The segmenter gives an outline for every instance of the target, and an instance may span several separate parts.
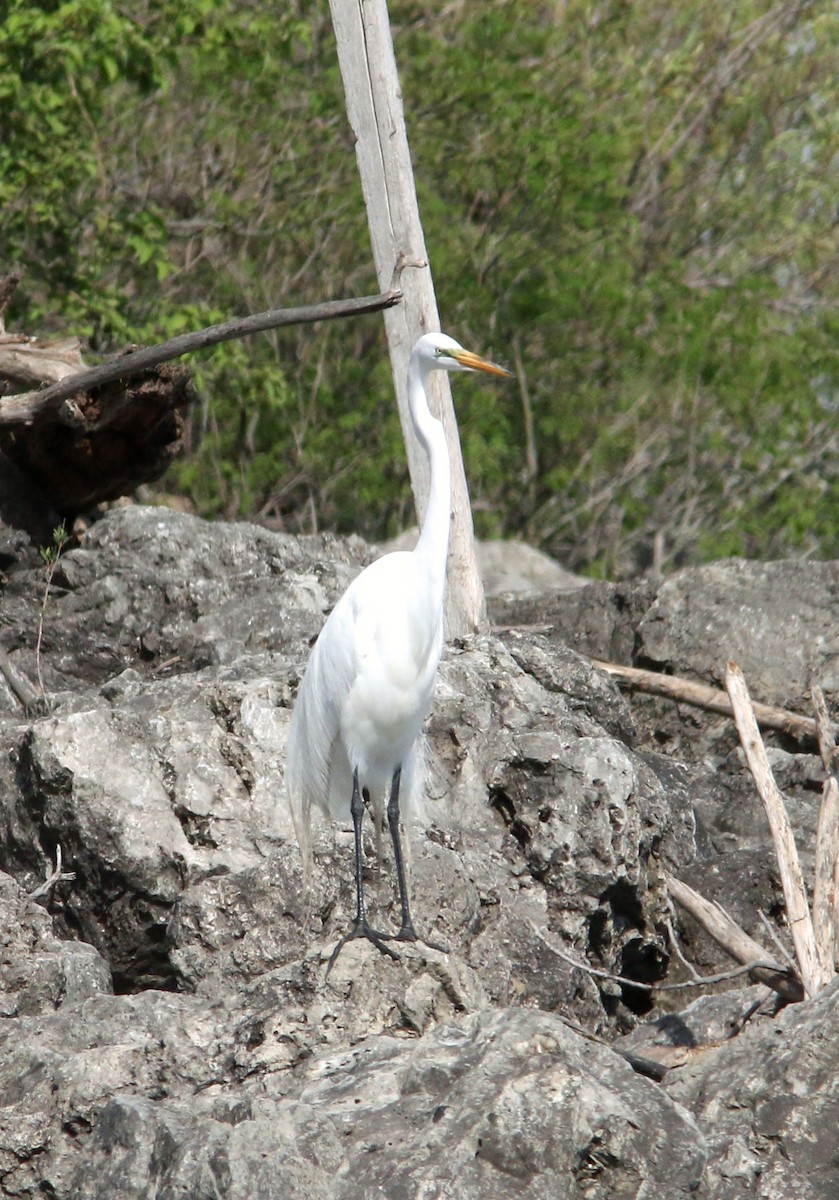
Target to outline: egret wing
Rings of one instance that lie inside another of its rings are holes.
[[[286,759],[286,782],[296,831],[304,856],[308,856],[312,808],[318,808],[337,817],[348,811],[351,793],[351,771],[344,753],[342,762],[333,761],[342,757],[339,737],[341,710],[356,673],[356,649],[353,635],[351,595],[350,590],[341,598],[325,624],[311,653],[298,693],[292,716]]]

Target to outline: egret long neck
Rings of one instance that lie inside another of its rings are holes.
[[[435,597],[442,607],[445,584],[449,537],[451,498],[451,470],[446,436],[442,423],[431,414],[427,399],[427,382],[431,366],[411,355],[408,371],[408,390],[409,406],[418,440],[428,455],[430,468],[430,485],[428,503],[416,552],[421,559]]]

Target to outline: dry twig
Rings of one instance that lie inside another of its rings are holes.
[[[688,980],[672,983],[648,983],[611,973],[580,961],[553,945],[554,952],[570,965],[594,977],[650,992],[686,990],[693,987],[709,985],[730,980],[747,973],[752,974],[757,980],[757,972],[761,970],[775,970],[771,966],[762,960],[743,964],[730,970],[703,977],[698,975]],[[758,982],[766,982],[762,978]]]
[[[760,943],[746,933],[720,905],[706,899],[683,881],[669,875],[666,879],[668,890],[675,901],[699,922],[706,931],[728,954],[743,965],[736,974],[746,970],[752,979],[771,988],[787,1001],[796,1002],[804,998],[805,992],[801,981],[796,974],[774,961],[773,955]],[[715,977],[705,982],[717,982]]]
[[[822,971],[797,850],[785,805],[774,779],[749,696],[745,680],[738,665],[731,660],[726,667],[726,686],[731,702],[742,746],[770,825],[784,893],[788,923],[805,991],[810,996],[814,995],[825,982]]]
[[[816,838],[813,898],[812,904],[814,932],[823,981],[828,982],[835,973],[836,953],[839,942],[839,779],[837,775],[837,748],[829,725],[824,695],[815,683],[811,689],[818,727],[820,751],[826,774],[822,794]]]
[[[47,895],[57,883],[75,879],[75,872],[63,872],[62,867],[62,852],[60,844],[56,844],[56,853],[55,868],[43,883],[26,895],[29,900],[34,900]]]
[[[757,908],[757,915],[765,932],[778,952],[780,958],[793,972],[797,972],[797,966],[793,957],[783,942],[775,925],[761,908]]]

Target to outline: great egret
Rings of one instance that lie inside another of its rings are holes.
[[[430,461],[430,490],[427,510],[415,550],[389,553],[366,568],[347,588],[330,614],[311,653],[293,711],[287,752],[286,779],[307,875],[311,863],[310,830],[314,805],[335,819],[352,818],[355,844],[356,915],[351,928],[334,949],[329,966],[347,941],[363,936],[391,958],[400,958],[387,941],[418,941],[411,917],[400,834],[400,793],[406,815],[417,810],[423,783],[421,731],[430,707],[442,645],[444,597],[450,522],[450,464],[445,430],[429,409],[425,386],[432,370],[485,372],[502,377],[511,373],[465,349],[445,334],[427,334],[418,340],[410,356],[407,375],[409,408],[416,434]],[[368,924],[363,885],[362,823],[365,801],[372,804],[376,829],[381,828],[385,799],[401,908],[401,925],[395,936],[382,933]]]

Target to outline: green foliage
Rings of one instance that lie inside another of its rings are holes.
[[[64,524],[54,527],[52,534],[52,542],[39,548],[39,554],[51,577],[53,568],[69,539],[69,535]]]
[[[24,0],[11,0],[0,28],[0,235],[10,260],[20,259],[26,267],[26,287],[66,298],[59,319],[70,324],[81,317],[97,291],[99,255],[86,262],[86,253],[96,243],[86,233],[86,226],[99,237],[113,235],[110,223],[126,214],[113,212],[113,203],[107,196],[104,160],[106,155],[105,98],[120,84],[144,94],[160,84],[172,44],[152,22],[145,29],[108,0],[72,0],[34,5]],[[37,303],[31,311],[32,319],[48,317]]]
[[[390,7],[421,205],[443,324],[467,345],[522,365],[528,390],[458,379],[457,404],[479,532],[523,535],[593,574],[627,574],[646,564],[659,534],[670,564],[725,554],[839,553],[836,205],[834,173],[839,143],[836,12],[814,2],[769,8],[759,0],[637,4],[479,0],[453,5],[393,0]],[[276,9],[248,0],[71,0],[35,5],[13,0],[0,35],[0,227],[8,255],[25,269],[25,285],[13,316],[30,331],[56,328],[88,335],[95,350],[157,340],[232,314],[374,290],[375,281],[326,6],[303,0]],[[379,318],[289,331],[220,347],[196,363],[203,401],[192,417],[191,452],[167,480],[206,514],[267,516],[290,528],[329,526],[380,538],[412,520],[406,468]]]
[[[816,538],[824,553],[837,551],[825,488],[816,504],[804,478],[815,470],[835,473],[835,439],[825,421],[813,445],[813,378],[835,379],[836,258],[823,253],[835,242],[832,167],[837,149],[836,88],[830,65],[839,36],[836,19],[807,4],[785,12],[742,3],[725,23],[715,5],[647,6],[569,4],[558,23],[547,9],[523,31],[517,5],[497,3],[490,22],[475,7],[450,13],[451,26],[419,20],[412,27],[406,60],[423,66],[422,138],[435,146],[430,160],[446,166],[444,191],[438,193],[429,243],[445,296],[463,279],[476,278],[485,286],[486,304],[464,298],[470,327],[478,311],[500,345],[518,338],[527,367],[542,471],[519,508],[511,482],[522,469],[523,437],[510,438],[498,501],[512,529],[520,528],[568,561],[611,572],[635,569],[660,529],[668,535],[672,559],[714,553],[705,526],[728,527],[733,494],[748,494],[733,507],[739,549],[757,553],[793,550]],[[437,210],[469,213],[473,228],[436,221]],[[505,396],[488,400],[485,429],[495,430]],[[809,441],[815,455],[801,472],[801,445]],[[452,108],[471,113],[467,123],[452,121]]]

